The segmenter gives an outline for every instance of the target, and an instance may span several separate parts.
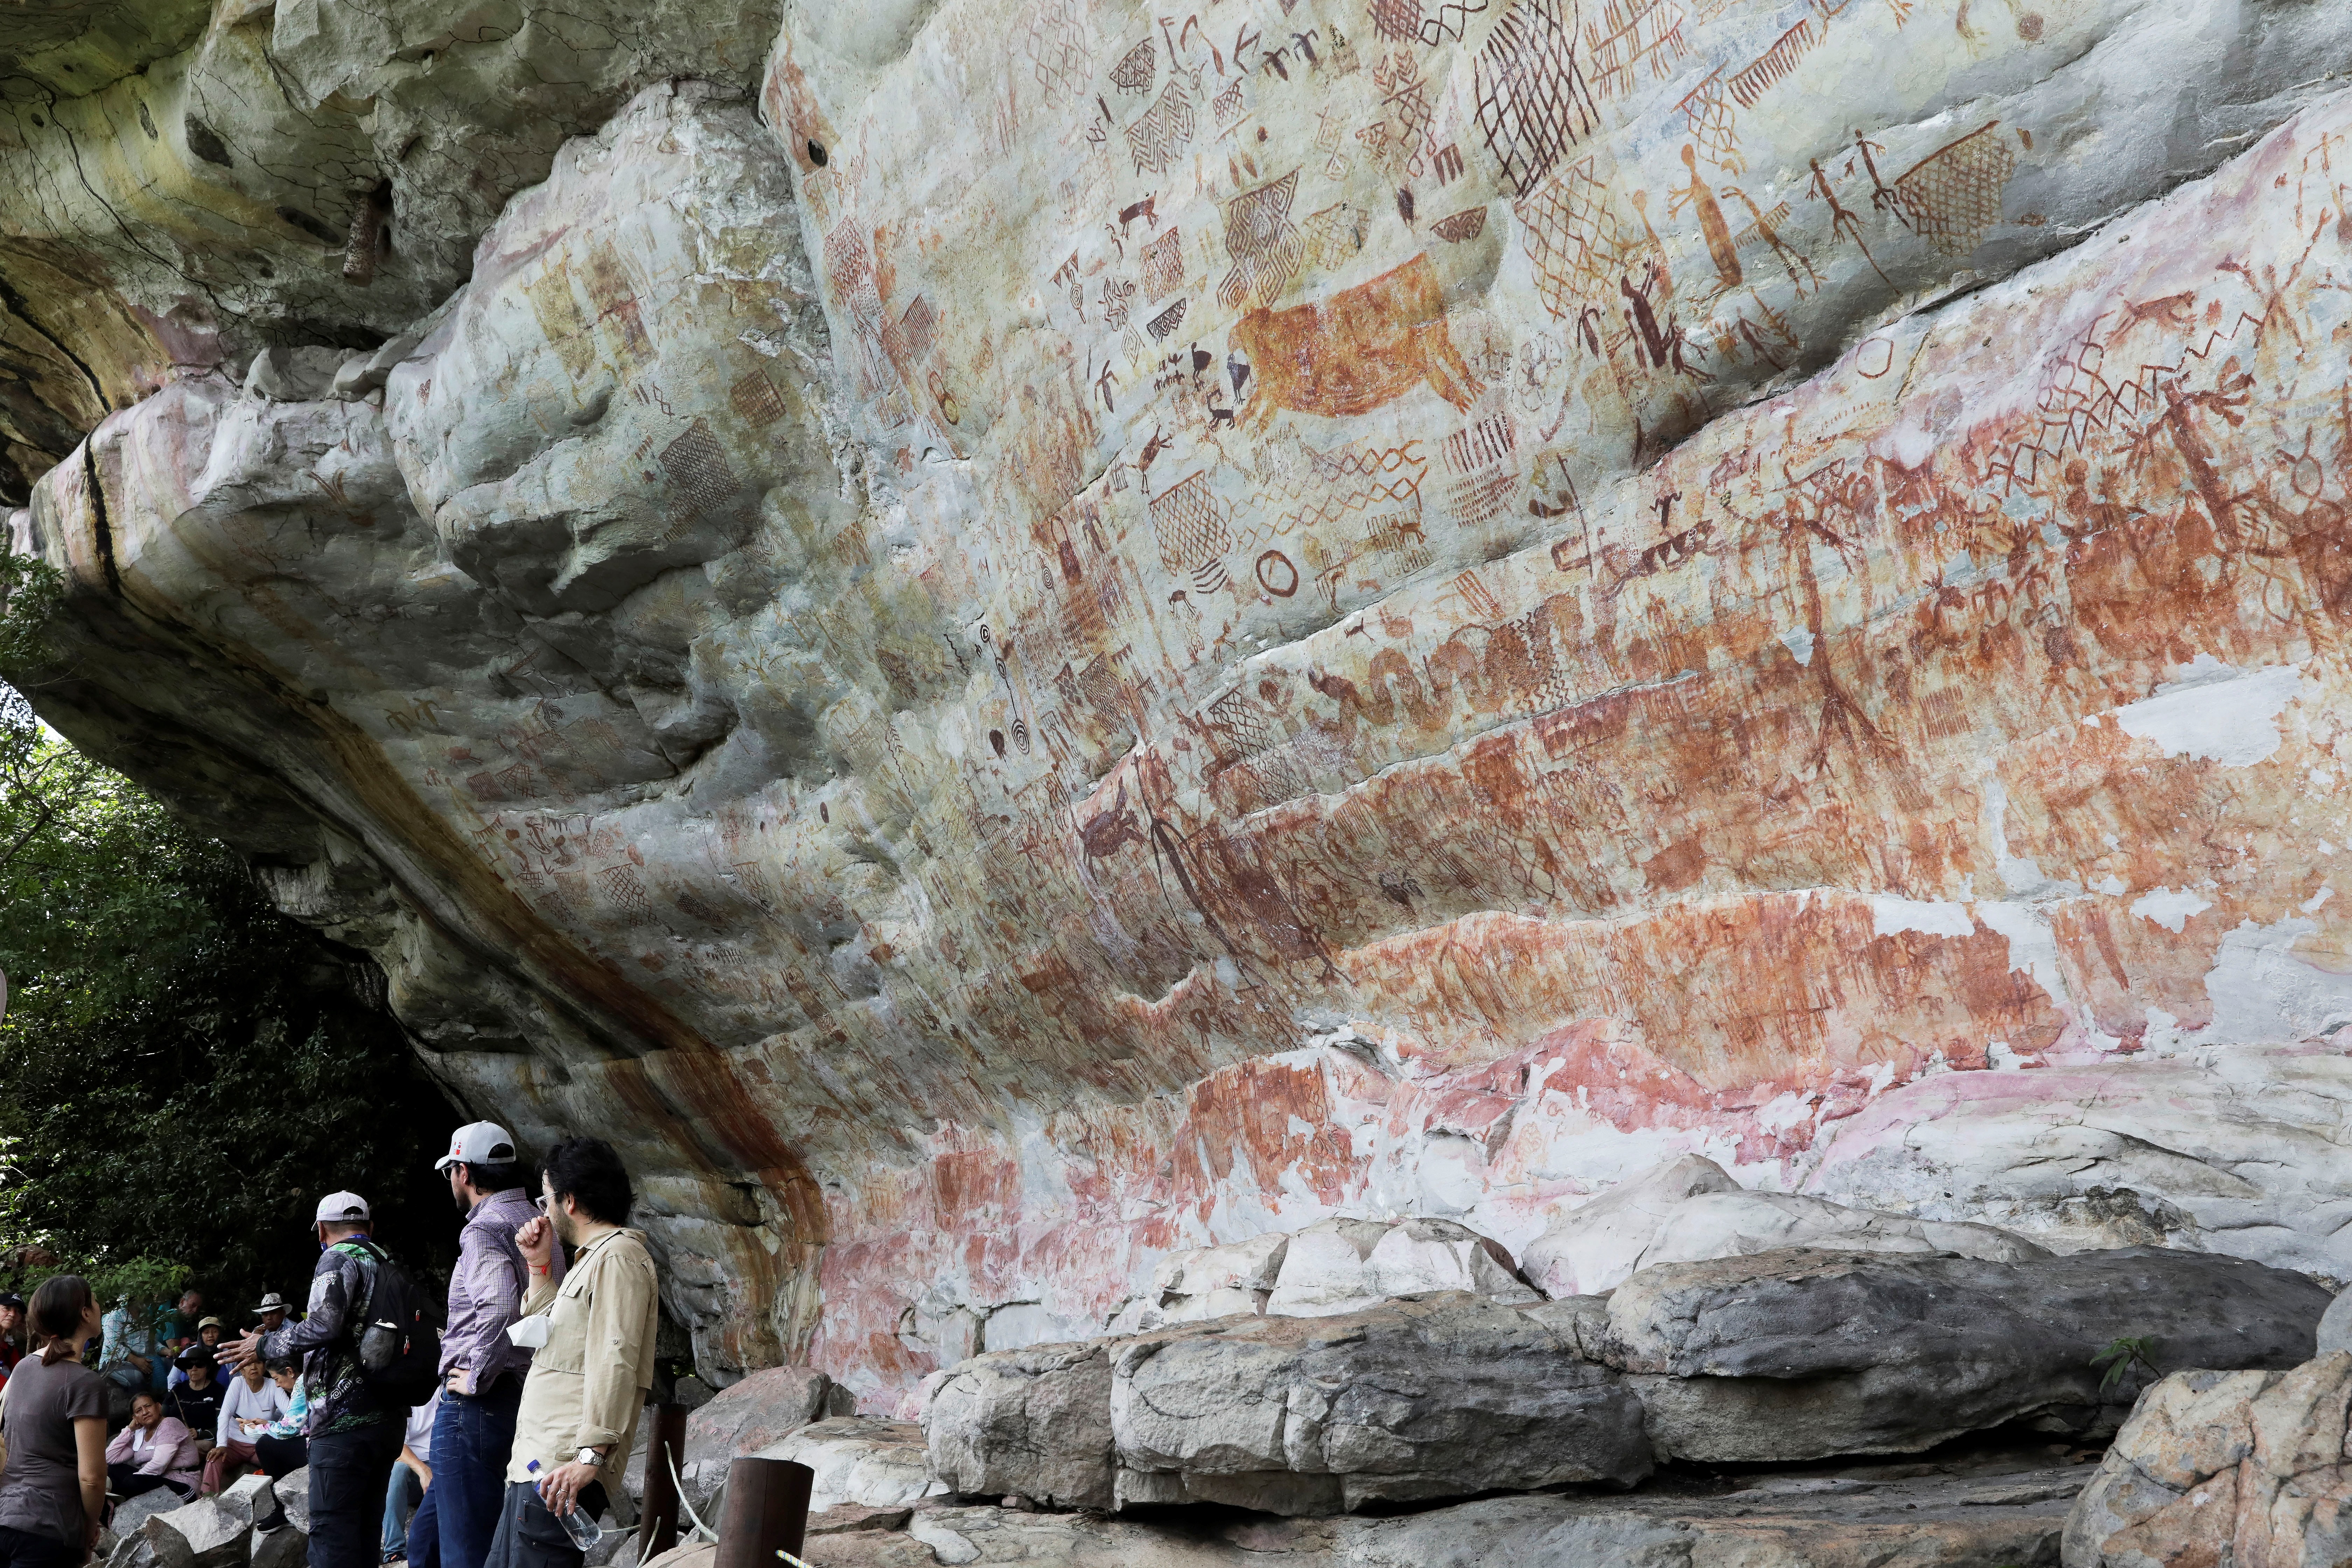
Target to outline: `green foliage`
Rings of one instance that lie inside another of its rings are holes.
[[[38,665],[55,658],[44,629],[64,595],[64,576],[57,568],[37,558],[14,554],[0,541],[0,669],[16,670]]]
[[[2118,1337],[2093,1356],[2089,1364],[2105,1367],[2100,1386],[2103,1394],[2115,1387],[2137,1365],[2149,1379],[2162,1376],[2153,1359],[2157,1344],[2153,1337]]]
[[[186,831],[143,792],[42,727],[17,695],[0,687],[0,952],[12,994],[0,1029],[0,1258],[30,1246],[91,1277],[105,1291],[163,1300],[188,1272],[223,1316],[242,1312],[269,1289],[299,1300],[317,1257],[309,1220],[317,1197],[338,1187],[361,1191],[376,1206],[379,1237],[428,1273],[454,1255],[455,1213],[431,1166],[453,1113],[425,1079],[397,1025],[365,1001],[368,961],[320,938],[271,909],[231,851]],[[0,1279],[22,1287],[34,1274],[0,1266]]]

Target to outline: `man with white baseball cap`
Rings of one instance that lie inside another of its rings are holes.
[[[402,1444],[406,1408],[388,1408],[371,1385],[360,1360],[359,1338],[375,1272],[392,1260],[370,1236],[371,1210],[364,1197],[341,1190],[320,1200],[313,1228],[322,1249],[311,1282],[306,1317],[275,1331],[256,1330],[223,1346],[218,1359],[232,1369],[256,1359],[268,1363],[299,1357],[308,1404],[306,1429],[311,1524],[308,1553],[309,1568],[379,1568],[381,1516],[390,1475]]]
[[[446,1176],[457,1209],[467,1215],[459,1239],[459,1259],[451,1278],[440,1367],[445,1388],[430,1440],[434,1479],[409,1525],[408,1540],[411,1563],[425,1562],[423,1543],[437,1538],[439,1568],[483,1568],[505,1500],[503,1472],[513,1443],[518,1412],[533,1352],[515,1344],[506,1331],[518,1319],[530,1276],[514,1233],[536,1215],[517,1146],[506,1128],[486,1120],[457,1128],[436,1169]],[[560,1281],[564,1265],[557,1258],[554,1278]]]

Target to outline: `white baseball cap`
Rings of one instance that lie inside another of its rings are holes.
[[[367,1201],[356,1194],[346,1190],[329,1194],[320,1200],[314,1215],[314,1223],[347,1223],[370,1220],[371,1213]]]
[[[483,1121],[462,1126],[453,1134],[447,1153],[436,1162],[435,1169],[443,1173],[460,1162],[470,1164],[511,1163],[519,1157],[512,1138],[503,1127],[492,1121]]]

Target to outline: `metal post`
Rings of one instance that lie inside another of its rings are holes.
[[[646,1457],[645,1508],[638,1532],[638,1563],[646,1563],[677,1545],[679,1508],[675,1473],[683,1469],[688,1408],[680,1404],[662,1404],[656,1406],[652,1445]]]
[[[779,1552],[797,1557],[803,1549],[814,1479],[813,1468],[791,1460],[738,1458],[731,1465],[713,1568],[782,1568]]]

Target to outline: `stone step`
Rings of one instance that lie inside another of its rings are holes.
[[[1032,1568],[1481,1568],[1502,1563],[1617,1568],[2056,1568],[2069,1506],[2094,1469],[2089,1464],[2016,1468],[1920,1465],[1757,1478],[1698,1491],[1645,1491],[1619,1496],[1536,1494],[1491,1498],[1396,1517],[1276,1520],[1226,1515],[1206,1525],[1200,1519],[1034,1512],[984,1505],[918,1509],[905,1530],[834,1533],[812,1538],[803,1555],[814,1568],[928,1568],[929,1563],[1021,1563]]]

